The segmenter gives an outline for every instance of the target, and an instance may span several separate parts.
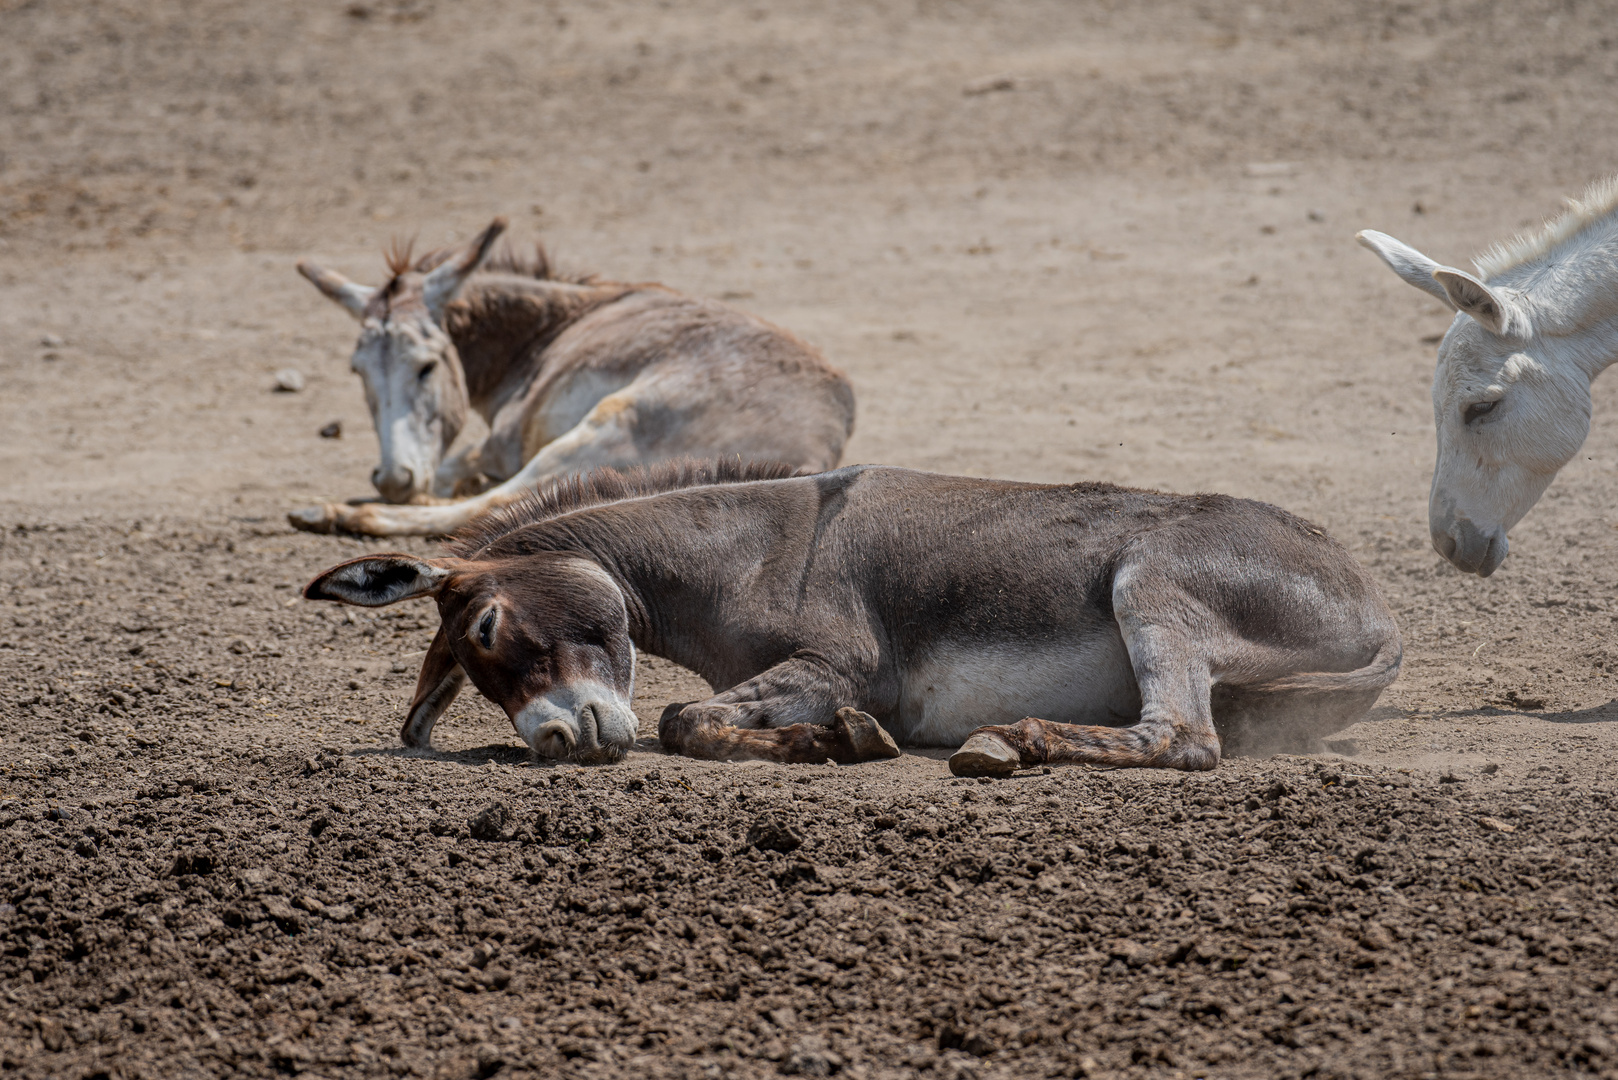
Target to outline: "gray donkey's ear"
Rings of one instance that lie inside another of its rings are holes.
[[[297,271],[310,281],[326,296],[341,306],[357,319],[362,319],[368,302],[377,291],[374,287],[364,286],[350,281],[338,273],[308,261],[300,261],[297,265]]]
[[[453,572],[452,567],[460,560],[427,560],[406,554],[385,554],[358,558],[340,564],[319,575],[306,586],[303,596],[311,600],[330,600],[357,606],[387,606],[413,597],[435,595]]]
[[[496,240],[507,228],[507,219],[500,217],[493,220],[490,225],[461,251],[431,271],[422,282],[423,300],[433,320],[441,325],[444,310],[465,282],[488,257]]]

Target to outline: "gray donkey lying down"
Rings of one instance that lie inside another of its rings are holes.
[[[591,762],[617,759],[634,744],[638,723],[631,707],[637,648],[690,667],[721,693],[664,710],[658,733],[666,750],[699,758],[849,763],[899,755],[898,745],[958,747],[949,764],[958,775],[993,775],[1041,764],[1071,763],[1213,769],[1223,753],[1303,749],[1362,717],[1400,669],[1401,644],[1393,616],[1367,571],[1319,528],[1266,504],[1217,495],[1175,495],[1096,484],[1035,485],[863,466],[800,477],[774,467],[677,464],[625,475],[607,471],[556,486],[495,513],[459,535],[444,559],[382,553],[327,569],[306,587],[305,597],[374,607],[431,595],[442,621],[425,659],[401,738],[422,748],[466,678],[509,715],[519,735],[540,755]]]

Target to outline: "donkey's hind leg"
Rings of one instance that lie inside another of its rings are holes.
[[[1141,719],[1134,725],[1119,728],[1059,723],[1028,717],[1015,724],[983,727],[971,733],[949,762],[955,775],[1007,775],[1018,768],[1036,765],[1082,763],[1122,767],[1156,767],[1206,771],[1216,767],[1222,754],[1211,708],[1212,675],[1208,634],[1184,622],[1178,597],[1161,592],[1162,581],[1144,581],[1121,567],[1114,588],[1114,611],[1141,695]]]
[[[784,763],[854,763],[900,756],[898,745],[871,715],[840,704],[860,697],[853,680],[818,660],[794,658],[703,702],[668,705],[659,722],[659,739],[668,752],[709,760],[766,760]]]
[[[1131,726],[1119,728],[1059,723],[1028,717],[1014,724],[983,727],[973,732],[950,759],[950,769],[957,776],[1006,775],[1020,768],[1049,764],[1087,764],[1203,770],[1215,768],[1221,757],[1209,702],[1209,680],[1206,665],[1187,664],[1166,677],[1140,679],[1143,704],[1141,721]]]

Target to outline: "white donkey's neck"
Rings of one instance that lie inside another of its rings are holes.
[[[1618,350],[1618,339],[1608,329],[1618,319],[1618,178],[1596,184],[1579,200],[1569,200],[1569,210],[1538,233],[1520,237],[1494,248],[1474,262],[1489,288],[1510,290],[1529,312],[1536,337],[1579,339],[1594,336],[1591,341],[1568,342],[1585,361],[1595,363],[1592,376],[1610,364]]]

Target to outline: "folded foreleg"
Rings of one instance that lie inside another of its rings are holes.
[[[768,728],[735,727],[728,712],[736,707],[698,703],[688,705],[670,704],[659,722],[659,739],[668,752],[705,760],[764,760],[790,764],[831,762],[846,764],[900,756],[897,744],[872,716],[851,708],[838,709],[830,725],[807,723]]]

